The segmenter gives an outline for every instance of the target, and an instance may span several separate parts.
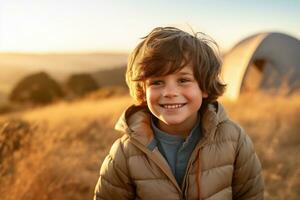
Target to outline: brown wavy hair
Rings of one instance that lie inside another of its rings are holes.
[[[220,80],[221,60],[218,52],[218,46],[215,41],[203,33],[198,32],[196,33],[190,34],[174,27],[156,27],[147,35],[146,35],[129,56],[126,75],[126,81],[130,91],[131,96],[135,99],[138,105],[146,105],[145,80],[150,77],[162,76],[174,73],[179,71],[186,65],[191,62],[193,66],[193,72],[201,90],[207,93],[208,97],[203,99],[203,104],[207,104],[214,101],[224,93],[226,85]]]

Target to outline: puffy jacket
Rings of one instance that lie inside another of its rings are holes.
[[[159,151],[157,147],[152,151],[146,147],[152,140],[154,136],[150,124],[150,114],[147,108],[132,106],[125,111],[119,120],[116,125],[116,129],[125,134],[113,144],[109,153],[102,164],[98,181],[95,190],[94,200],[106,200],[111,199],[122,200],[133,199],[156,200],[179,200],[183,199],[190,200],[202,199],[209,200],[227,200],[231,199],[244,200],[257,200],[263,199],[264,184],[261,173],[261,165],[253,147],[251,140],[239,126],[228,118],[220,103],[210,104],[205,111],[201,112],[202,138],[195,148],[189,160],[185,176],[181,188],[177,183],[166,160]]]

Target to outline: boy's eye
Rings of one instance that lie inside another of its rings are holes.
[[[178,82],[183,83],[190,82],[191,80],[186,78],[182,78],[178,80],[180,81]]]
[[[160,80],[152,80],[154,81],[150,81],[149,84],[150,85],[161,85],[163,82]]]

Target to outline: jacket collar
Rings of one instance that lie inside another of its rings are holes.
[[[115,129],[124,133],[137,140],[145,146],[148,146],[152,140],[154,136],[153,132],[151,128],[151,116],[150,112],[147,107],[143,106],[138,106],[132,105],[124,111],[115,126]],[[217,102],[207,105],[200,114],[201,114],[201,122],[203,134],[203,137],[209,141],[213,140],[216,131],[217,125],[224,121],[228,118],[222,105]]]

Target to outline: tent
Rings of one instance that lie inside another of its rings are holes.
[[[227,89],[224,96],[231,99],[237,99],[240,94],[243,93],[260,91],[267,92],[274,94],[282,93],[282,91],[288,95],[300,89],[300,40],[285,34],[272,32],[273,33],[262,33],[251,36],[243,40],[236,45],[228,52],[224,55],[222,69],[222,78],[227,85]]]

